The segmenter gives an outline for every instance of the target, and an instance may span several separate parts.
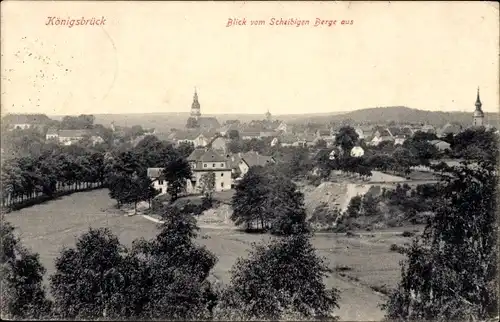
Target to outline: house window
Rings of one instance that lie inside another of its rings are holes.
[[[159,190],[160,195],[162,192],[163,192],[161,187]]]
[[[213,163],[213,167],[216,167],[215,163]]]
[[[221,163],[221,167],[224,167],[224,163]]]
[[[224,173],[221,173],[221,177],[225,176],[224,175]]]
[[[163,180],[158,180],[158,184],[161,185],[163,185]]]
[[[224,188],[224,184],[225,183],[221,182],[221,188]]]
[[[205,169],[207,166],[207,164],[204,164]]]

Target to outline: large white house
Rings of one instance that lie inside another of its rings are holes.
[[[195,149],[187,159],[191,167],[193,174],[192,178],[190,180],[186,180],[186,192],[189,194],[197,193],[201,192],[201,185],[200,185],[202,176],[207,173],[214,173],[215,177],[215,191],[223,191],[231,189],[232,180],[231,175],[232,171],[229,165],[229,160],[224,156],[219,154],[212,149]],[[148,168],[148,175],[153,181],[153,185],[155,189],[159,190],[160,194],[166,194],[168,184],[165,180],[162,174],[163,168]]]

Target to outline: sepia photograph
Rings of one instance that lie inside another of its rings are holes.
[[[197,321],[499,321],[498,249],[500,101],[500,4],[492,1],[7,1],[1,1],[1,30],[0,307],[2,320]]]

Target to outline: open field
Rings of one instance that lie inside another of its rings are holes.
[[[24,244],[34,251],[39,253],[42,261],[49,274],[54,271],[54,260],[63,246],[74,246],[75,238],[86,231],[90,227],[109,227],[120,239],[123,244],[130,245],[134,239],[141,237],[150,238],[154,237],[158,230],[157,225],[141,216],[128,217],[110,210],[115,203],[107,195],[107,190],[97,190],[73,194],[54,201],[13,212],[6,215],[6,219],[15,226]],[[344,320],[380,320],[384,315],[377,305],[385,301],[385,296],[372,290],[373,286],[395,286],[399,277],[399,269],[398,262],[403,258],[399,253],[389,251],[390,244],[402,244],[410,241],[410,238],[403,238],[398,231],[377,232],[363,233],[356,237],[332,234],[318,234],[314,237],[313,242],[319,254],[326,257],[332,269],[342,266],[349,268],[341,272],[335,272],[325,280],[327,285],[337,287],[341,292],[340,308],[337,313]],[[235,230],[201,228],[199,242],[206,246],[218,256],[219,260],[213,272],[214,277],[224,282],[229,281],[229,270],[237,258],[246,255],[252,243],[267,239],[267,235],[247,234]]]

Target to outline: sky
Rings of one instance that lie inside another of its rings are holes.
[[[401,105],[419,109],[443,111],[473,111],[478,86],[485,112],[499,112],[499,5],[494,2],[283,2],[57,2],[2,1],[1,6],[1,95],[2,113],[41,113],[55,115],[122,113],[189,112],[195,86],[198,92],[202,114],[259,113],[286,114],[341,112],[372,107]],[[67,26],[47,24],[49,17],[64,19],[105,19],[104,25]],[[272,18],[309,20],[309,25],[269,25]],[[230,19],[246,19],[246,25],[226,27]],[[335,25],[314,26],[317,19],[337,21]],[[251,25],[252,20],[264,20],[266,25]],[[341,25],[342,19],[353,23]]]

